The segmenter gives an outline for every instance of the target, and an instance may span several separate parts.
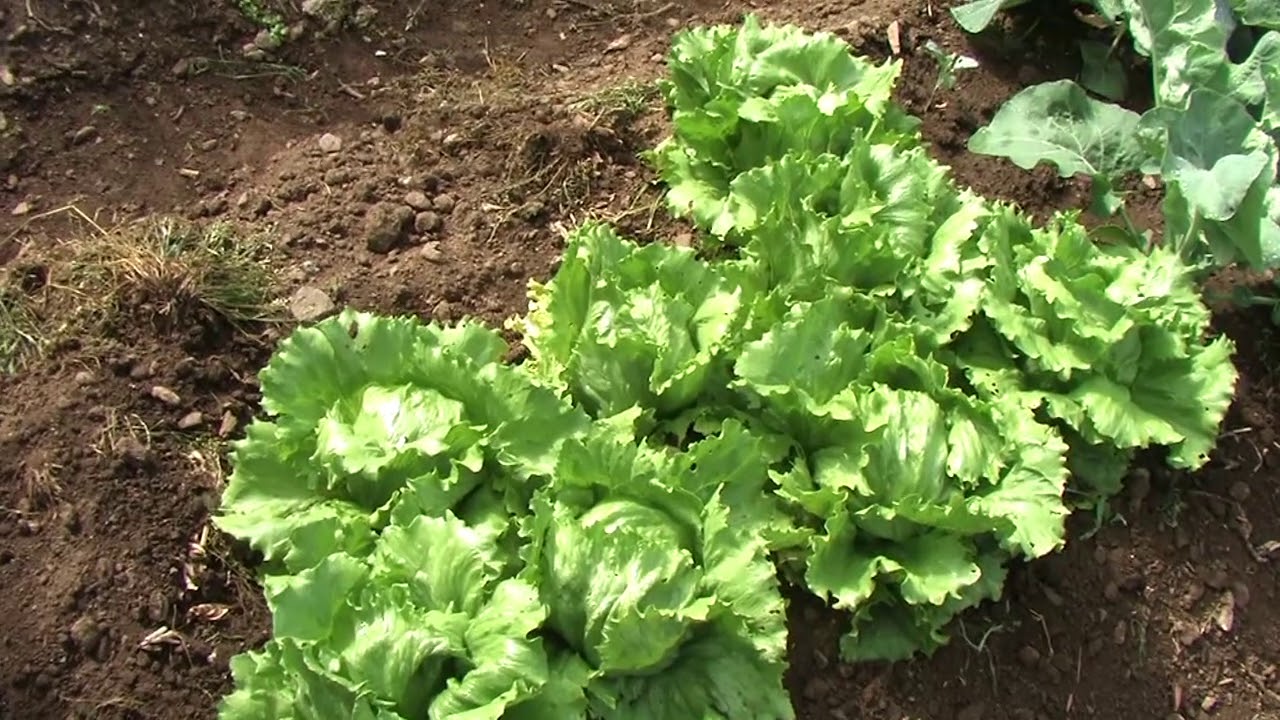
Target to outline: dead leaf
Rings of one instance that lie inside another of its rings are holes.
[[[194,620],[206,622],[216,622],[222,619],[228,615],[231,609],[228,605],[213,603],[203,603],[192,606],[188,611],[188,616]]]

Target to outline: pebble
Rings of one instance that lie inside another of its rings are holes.
[[[1224,594],[1220,602],[1214,619],[1217,626],[1225,633],[1231,632],[1234,627],[1235,621],[1235,612],[1236,606],[1233,594],[1229,589]]]
[[[1112,639],[1115,645],[1124,645],[1127,639],[1128,628],[1128,624],[1123,620],[1117,622],[1112,631]]]
[[[94,139],[97,135],[97,128],[91,125],[86,125],[75,131],[71,138],[73,144],[79,145]]]
[[[235,414],[228,410],[223,414],[218,432],[219,437],[226,438],[236,431],[238,424],[238,420]]]
[[[204,424],[204,414],[199,411],[194,411],[185,415],[178,421],[177,426],[180,430],[191,430]]]
[[[433,263],[438,263],[444,261],[444,253],[440,250],[438,242],[428,242],[423,245],[419,251],[421,256],[426,260]]]
[[[420,211],[430,210],[432,206],[430,198],[423,192],[419,190],[414,190],[407,192],[404,198],[404,203],[415,210]]]
[[[313,286],[303,286],[294,292],[290,299],[288,304],[291,315],[300,322],[305,323],[315,322],[330,316],[337,310],[336,305],[326,292]]]
[[[96,621],[88,616],[81,616],[71,626],[69,632],[71,642],[85,654],[94,655],[98,648],[103,631]]]
[[[254,39],[253,44],[258,48],[264,51],[270,51],[278,49],[281,45],[281,41],[276,35],[269,30],[263,29],[257,33]]]
[[[14,216],[23,216],[29,214],[32,209],[32,205],[27,201],[21,201],[12,209],[11,214]]]
[[[175,406],[181,404],[181,398],[176,392],[164,386],[157,385],[150,388],[150,395],[154,398],[168,405]]]
[[[95,376],[91,371],[85,370],[75,373],[74,380],[75,384],[82,386],[91,385],[95,380]]]
[[[343,146],[343,140],[338,136],[331,133],[325,133],[319,138],[318,143],[319,148],[324,152],[331,154],[340,152]]]

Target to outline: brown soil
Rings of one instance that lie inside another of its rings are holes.
[[[628,80],[657,78],[671,30],[697,22],[733,22],[749,4],[645,0],[378,2],[368,27],[329,34],[315,23],[263,63],[240,60],[257,30],[227,3],[2,0],[0,18],[0,263],[28,296],[36,318],[66,309],[50,301],[78,250],[100,236],[83,218],[105,227],[147,214],[170,214],[270,237],[275,297],[307,285],[360,308],[449,319],[472,314],[496,323],[523,310],[525,281],[548,276],[559,252],[559,231],[590,215],[613,220],[636,237],[668,239],[682,231],[658,208],[659,190],[637,154],[666,132],[656,103],[635,114],[582,101]],[[233,326],[203,312],[176,324],[147,322],[155,307],[131,295],[114,321],[55,339],[0,389],[0,718],[210,718],[229,685],[227,659],[269,636],[269,616],[243,562],[206,523],[225,476],[223,445],[256,410],[256,374],[287,325]],[[1092,518],[1078,517],[1066,552],[1015,570],[1004,601],[964,616],[950,646],[928,659],[888,666],[842,666],[834,651],[842,620],[804,597],[793,603],[791,685],[800,717],[841,719],[1280,718],[1280,586],[1265,543],[1280,540],[1275,346],[1266,314],[1222,309],[1218,325],[1239,343],[1240,397],[1209,469],[1190,477],[1156,468],[1114,505],[1122,518],[1091,534]],[[964,152],[965,139],[1020,87],[1076,71],[1070,42],[1033,35],[1034,46],[969,44],[942,9],[926,1],[780,2],[758,9],[768,18],[838,31],[868,56],[888,56],[887,27],[897,21],[906,68],[899,99],[925,119],[926,136],[963,182],[1041,214],[1084,205],[1088,188],[1044,170],[1030,173]],[[932,98],[935,65],[919,48],[929,38],[979,57],[983,65]],[[408,200],[431,207],[388,253],[369,251],[370,222],[400,213]],[[1140,223],[1155,226],[1159,195],[1139,187],[1133,200]]]

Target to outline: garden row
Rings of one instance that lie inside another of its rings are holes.
[[[923,146],[917,122],[890,101],[901,65],[864,61],[836,37],[747,20],[742,25],[692,29],[675,37],[664,87],[674,134],[648,155],[666,183],[671,212],[690,218],[704,235],[700,249],[634,243],[592,222],[573,230],[555,276],[531,287],[528,314],[512,321],[532,355],[523,365],[506,365],[507,346],[496,332],[472,322],[446,326],[348,311],[287,338],[260,377],[266,414],[238,445],[217,525],[262,553],[263,582],[275,625],[268,645],[231,661],[237,688],[222,704],[222,718],[588,718],[664,720],[795,717],[782,681],[787,656],[783,582],[799,586],[850,612],[844,659],[903,659],[946,643],[945,627],[960,611],[1000,595],[1007,563],[1059,549],[1068,512],[1115,494],[1136,451],[1164,447],[1170,466],[1197,469],[1212,449],[1236,381],[1228,339],[1206,340],[1209,316],[1181,247],[1097,243],[1071,213],[1037,226],[1018,210],[960,189]]]

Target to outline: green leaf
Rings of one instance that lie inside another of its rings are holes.
[[[1039,84],[1023,90],[1004,104],[989,124],[970,137],[969,148],[972,152],[1009,158],[1021,168],[1030,169],[1043,161],[1054,165],[1062,177],[1084,174],[1107,186],[1125,174],[1138,171],[1147,163],[1147,156],[1138,141],[1139,115],[1121,107],[1092,100],[1080,86],[1068,80]]]
[[[1089,91],[1116,102],[1120,102],[1126,97],[1128,90],[1128,77],[1126,69],[1112,50],[1112,44],[1095,41],[1083,40],[1080,44],[1082,67],[1080,84]]]
[[[984,30],[993,20],[1000,11],[1025,4],[1028,0],[976,0],[952,8],[951,12],[956,21],[967,33],[978,33]]]

